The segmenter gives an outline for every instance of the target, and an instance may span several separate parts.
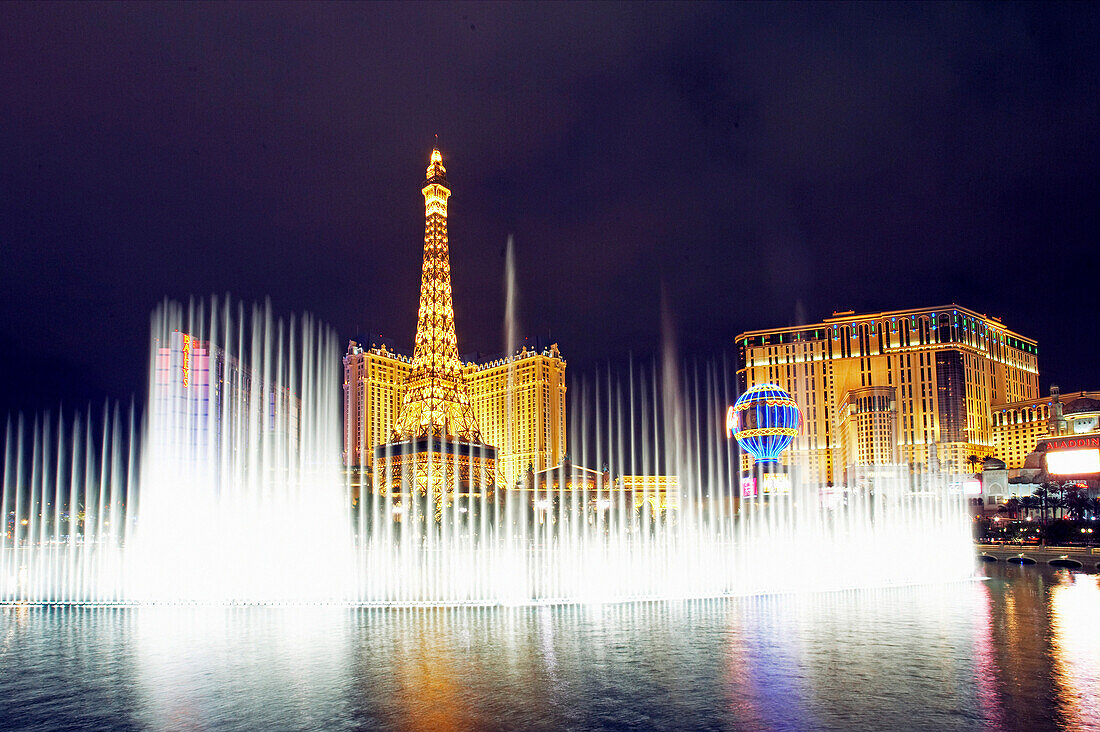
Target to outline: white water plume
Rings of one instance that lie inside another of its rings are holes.
[[[202,302],[186,309],[166,302],[153,316],[148,422],[142,453],[138,520],[132,544],[127,547],[133,599],[141,601],[268,602],[341,601],[349,596],[352,559],[347,495],[340,474],[339,394],[335,382],[338,351],[334,334],[308,316],[285,321],[273,317],[269,305],[254,308],[248,320],[241,305],[235,311],[213,299],[207,312]]]
[[[854,485],[822,486],[795,479],[788,494],[740,500],[740,454],[722,430],[724,407],[733,402],[728,364],[680,365],[670,344],[661,368],[631,364],[625,379],[609,373],[571,388],[569,454],[573,458],[528,492],[497,483],[488,490],[460,490],[394,499],[368,490],[353,508],[341,463],[339,354],[333,333],[309,317],[278,320],[267,306],[245,309],[215,300],[186,307],[166,303],[154,314],[144,430],[132,415],[114,409],[93,422],[91,414],[7,422],[2,509],[6,522],[0,541],[0,602],[433,605],[604,602],[809,591],[958,580],[973,574],[974,556],[965,504],[944,476],[884,472],[871,492]]]

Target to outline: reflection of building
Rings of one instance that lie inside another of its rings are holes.
[[[436,149],[424,188],[426,220],[424,266],[416,345],[412,358],[394,353],[384,345],[365,348],[352,340],[344,359],[344,461],[347,466],[373,469],[376,449],[396,433],[403,435],[429,424],[446,427],[446,432],[468,440],[476,430],[476,440],[497,449],[496,470],[504,485],[513,485],[530,465],[539,470],[560,463],[566,451],[565,378],[566,363],[555,344],[539,351],[524,349],[510,357],[481,364],[460,362],[454,330],[447,234],[447,199],[450,193],[441,157]]]
[[[737,336],[741,365],[739,372],[740,389],[771,381],[789,392],[802,409],[805,427],[784,456],[784,461],[804,464],[810,477],[818,482],[843,481],[846,464],[857,464],[861,445],[865,456],[887,451],[885,443],[891,440],[896,447],[894,462],[921,471],[929,469],[932,444],[938,444],[938,459],[948,472],[965,473],[969,455],[987,456],[993,452],[992,408],[1038,396],[1037,342],[1007,330],[999,320],[955,305],[937,308],[911,309],[858,315],[853,312],[838,313],[821,323],[748,332]],[[861,399],[869,399],[870,412],[852,412]],[[881,436],[884,418],[893,426],[893,436]],[[869,387],[882,387],[867,395],[862,392]]]

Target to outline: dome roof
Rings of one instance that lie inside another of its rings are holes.
[[[1024,462],[1024,468],[1029,469],[1043,469],[1043,453],[1037,452],[1032,452],[1027,455]]]
[[[1063,410],[1063,414],[1067,414],[1091,412],[1100,412],[1100,401],[1085,397],[1080,397],[1067,404]]]
[[[1003,470],[1007,467],[1005,462],[993,456],[988,456],[983,461],[982,466],[983,470]]]

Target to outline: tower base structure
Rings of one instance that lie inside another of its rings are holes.
[[[422,504],[430,506],[436,520],[441,518],[444,508],[456,504],[491,497],[497,486],[497,448],[482,443],[430,436],[380,444],[374,450],[374,488],[379,495],[391,497],[397,514],[407,511],[417,511]]]

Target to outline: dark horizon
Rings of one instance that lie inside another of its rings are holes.
[[[397,350],[412,351],[423,232],[421,181],[437,133],[451,184],[451,258],[459,348],[464,353],[503,351],[505,241],[514,235],[522,333],[558,342],[574,377],[632,354],[646,362],[661,350],[662,291],[685,356],[722,358],[739,332],[821,320],[838,310],[879,311],[953,302],[1003,319],[1005,326],[1039,342],[1041,393],[1057,382],[1065,392],[1099,388],[1094,365],[1100,357],[1088,291],[1097,232],[1098,12],[1093,5],[675,5],[284,5],[10,4],[0,5],[0,370],[0,412],[33,411],[144,395],[149,312],[162,299],[230,293],[248,303],[270,295],[277,314],[310,311],[334,327],[344,342],[363,332],[379,333]]]

